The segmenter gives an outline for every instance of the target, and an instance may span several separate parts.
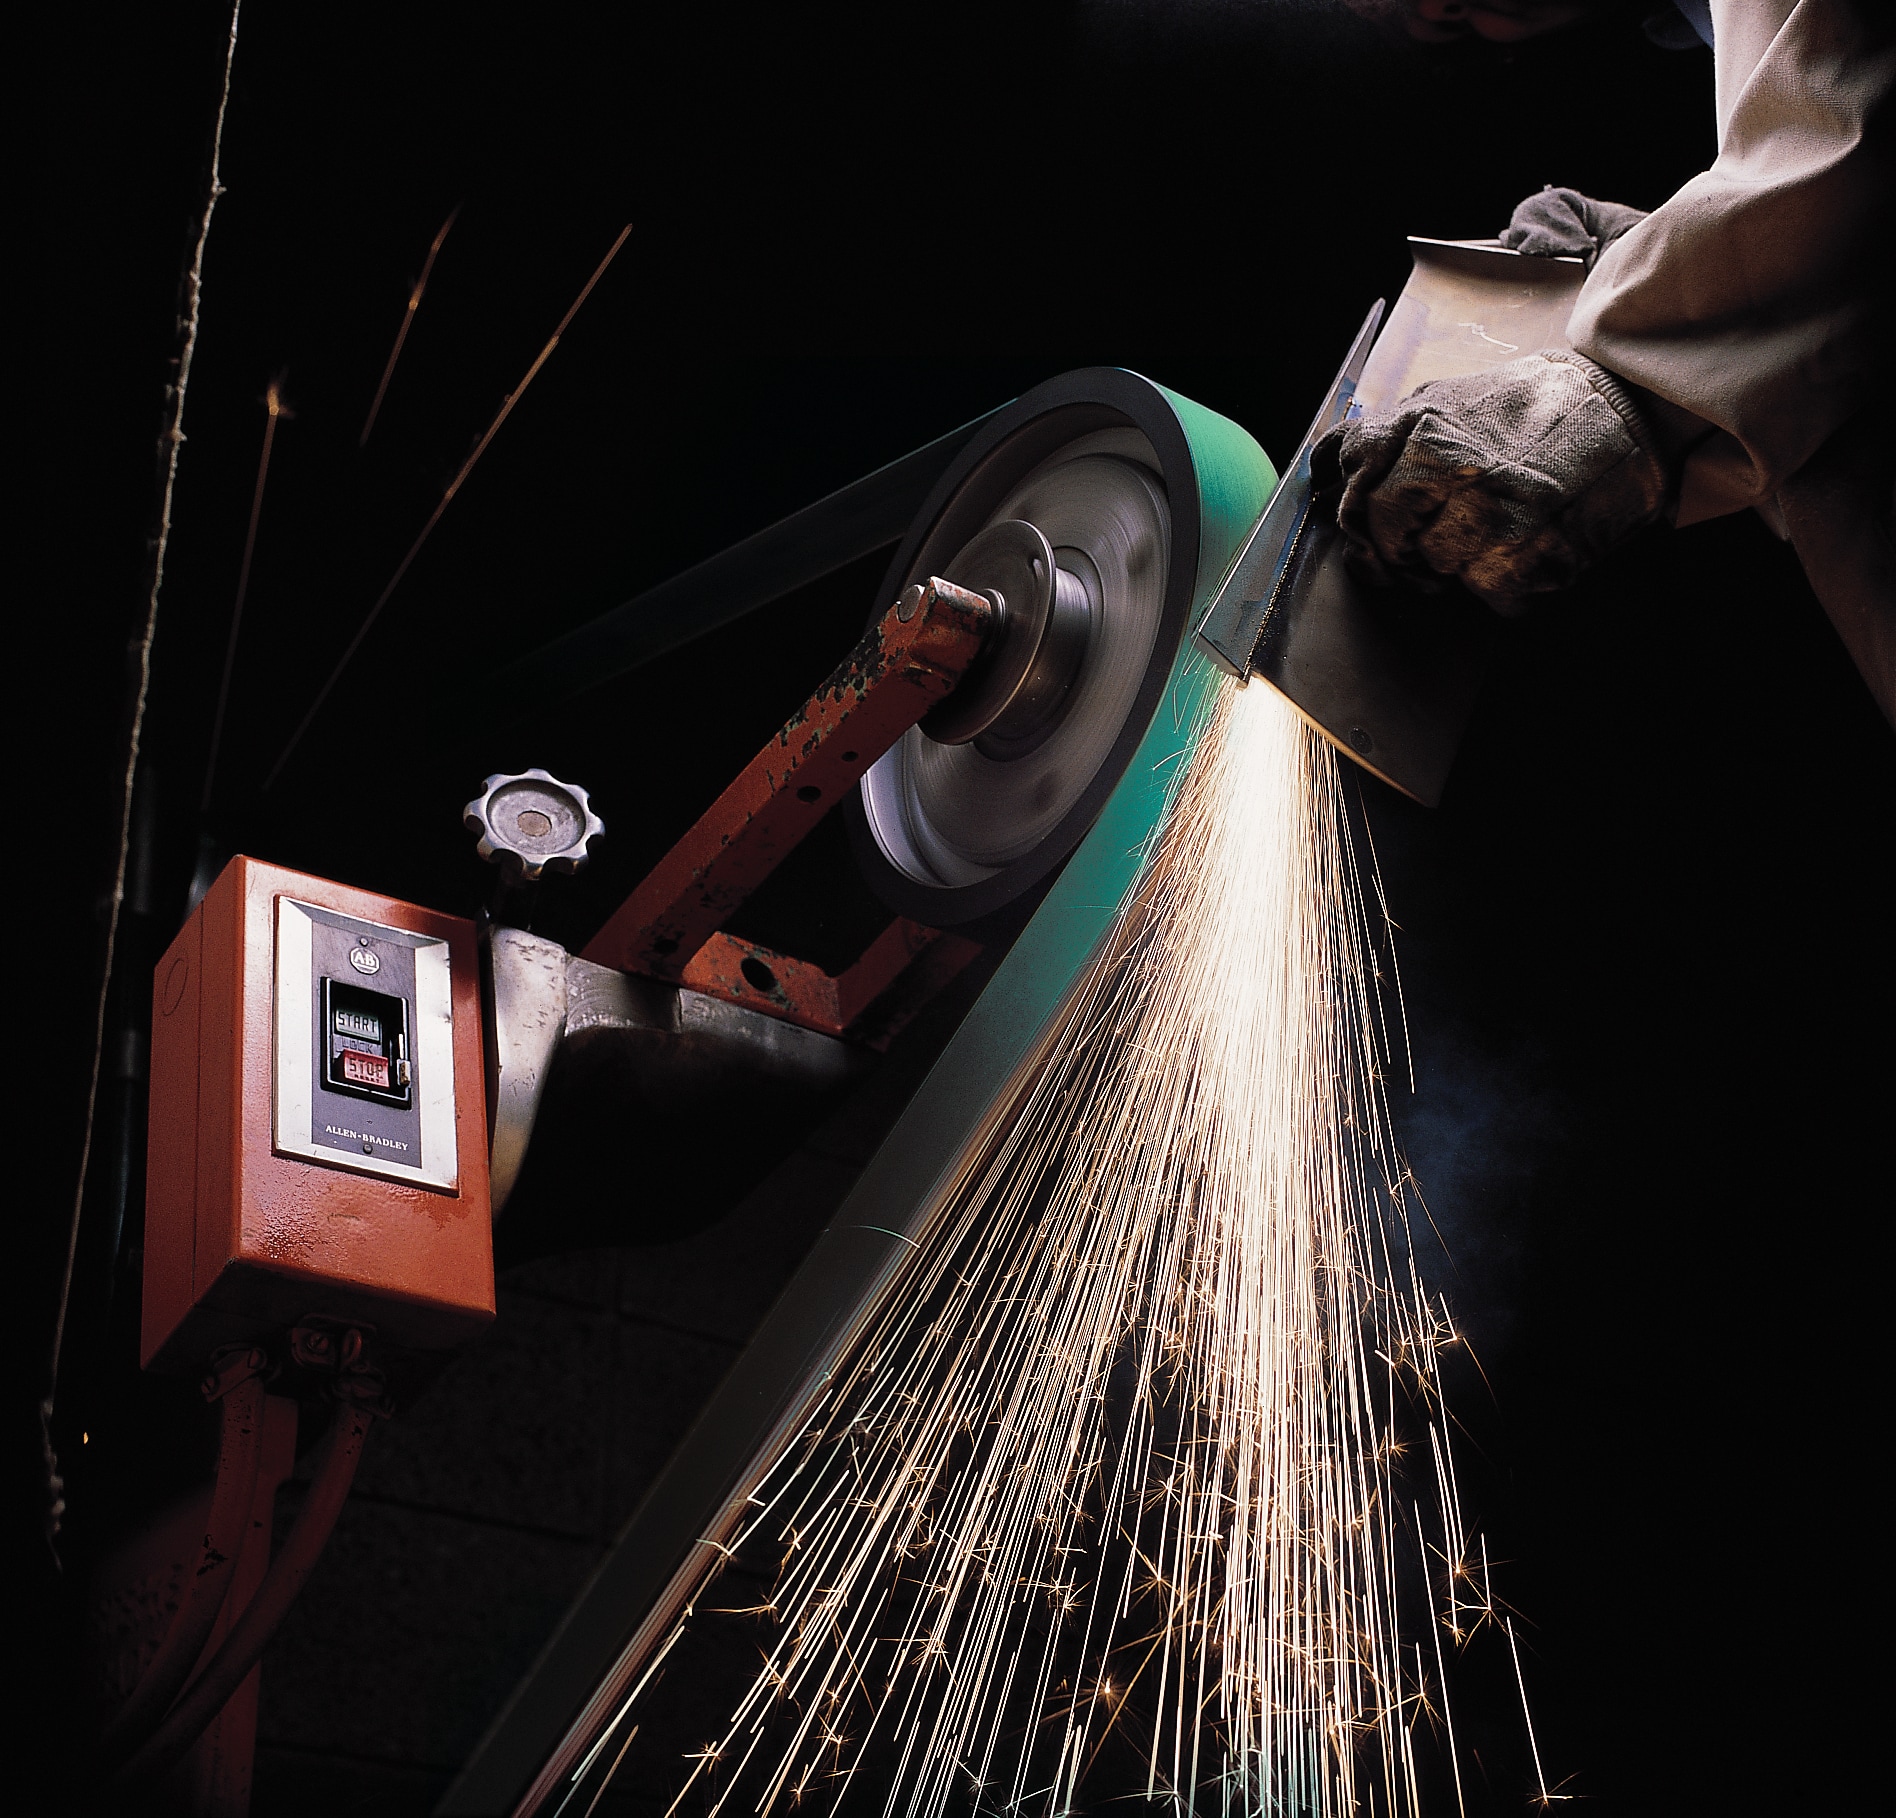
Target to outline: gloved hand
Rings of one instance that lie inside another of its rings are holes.
[[[1312,480],[1319,491],[1343,484],[1336,522],[1353,546],[1353,567],[1386,584],[1399,576],[1455,578],[1497,612],[1517,615],[1536,594],[1559,590],[1660,514],[1671,477],[1629,388],[1604,369],[1575,353],[1531,355],[1484,373],[1426,383],[1404,400],[1392,418],[1350,421],[1327,432],[1312,452]]]
[[[1499,236],[1502,246],[1530,256],[1582,256],[1589,271],[1604,250],[1646,216],[1645,212],[1621,204],[1592,200],[1569,188],[1547,186],[1515,207],[1508,227]]]

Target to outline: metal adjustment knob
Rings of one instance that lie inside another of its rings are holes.
[[[465,806],[463,824],[477,836],[478,855],[529,882],[537,882],[546,871],[576,872],[587,862],[589,841],[604,831],[602,821],[591,811],[587,790],[564,782],[537,768],[523,773],[491,775],[484,781],[483,793]]]

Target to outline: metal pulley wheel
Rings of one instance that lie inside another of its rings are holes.
[[[934,574],[988,595],[1001,607],[1001,630],[974,672],[865,775],[852,815],[857,855],[873,888],[899,912],[936,927],[962,924],[1006,908],[1050,878],[1088,829],[1147,726],[1182,636],[1198,567],[1198,500],[1190,450],[1167,393],[1134,374],[1095,368],[1051,381],[997,414],[948,470],[898,555],[883,597]]]

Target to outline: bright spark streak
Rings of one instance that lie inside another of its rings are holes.
[[[1145,1799],[1175,1809],[1336,1818],[1365,1809],[1403,1818],[1421,1809],[1413,1731],[1422,1715],[1451,1724],[1440,1635],[1493,1601],[1468,1602],[1473,1550],[1458,1510],[1437,1378],[1438,1353],[1456,1334],[1417,1276],[1408,1237],[1409,1178],[1392,1141],[1382,1083],[1393,1064],[1336,758],[1262,687],[1221,690],[1134,893],[1070,1006],[1045,1064],[830,1384],[811,1426],[777,1463],[731,1552],[770,1545],[782,1563],[768,1603],[742,1613],[777,1630],[722,1739],[692,1758],[707,1812],[767,1813],[823,1795],[835,1811],[854,1788],[889,1818],[939,1818],[979,1786],[986,1811],[1058,1815],[1081,1809],[1084,1775],[1110,1743],[1142,1760]],[[1436,1685],[1424,1684],[1421,1642],[1400,1632],[1398,1560],[1421,1558],[1437,1658]],[[1428,1429],[1433,1535],[1395,1485],[1405,1418]]]

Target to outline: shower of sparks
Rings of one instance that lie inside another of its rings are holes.
[[[1116,1791],[1176,1811],[1264,1814],[1416,1813],[1422,1805],[1417,1728],[1445,1733],[1460,1798],[1442,1655],[1495,1616],[1482,1551],[1462,1527],[1437,1388],[1438,1353],[1456,1334],[1410,1263],[1404,1177],[1390,1135],[1380,1072],[1391,1054],[1335,757],[1273,694],[1221,689],[1134,893],[994,1146],[950,1202],[795,1443],[766,1477],[732,1552],[781,1560],[769,1594],[724,1614],[758,1634],[764,1659],[721,1732],[675,1768],[673,1812],[866,1809],[909,1818],[960,1813],[1072,1814],[1100,1795],[1089,1775],[1110,1760]],[[1404,1438],[1428,1497],[1397,1494]],[[581,1768],[566,1804],[598,1796]],[[635,1718],[633,1694],[595,1750]]]

